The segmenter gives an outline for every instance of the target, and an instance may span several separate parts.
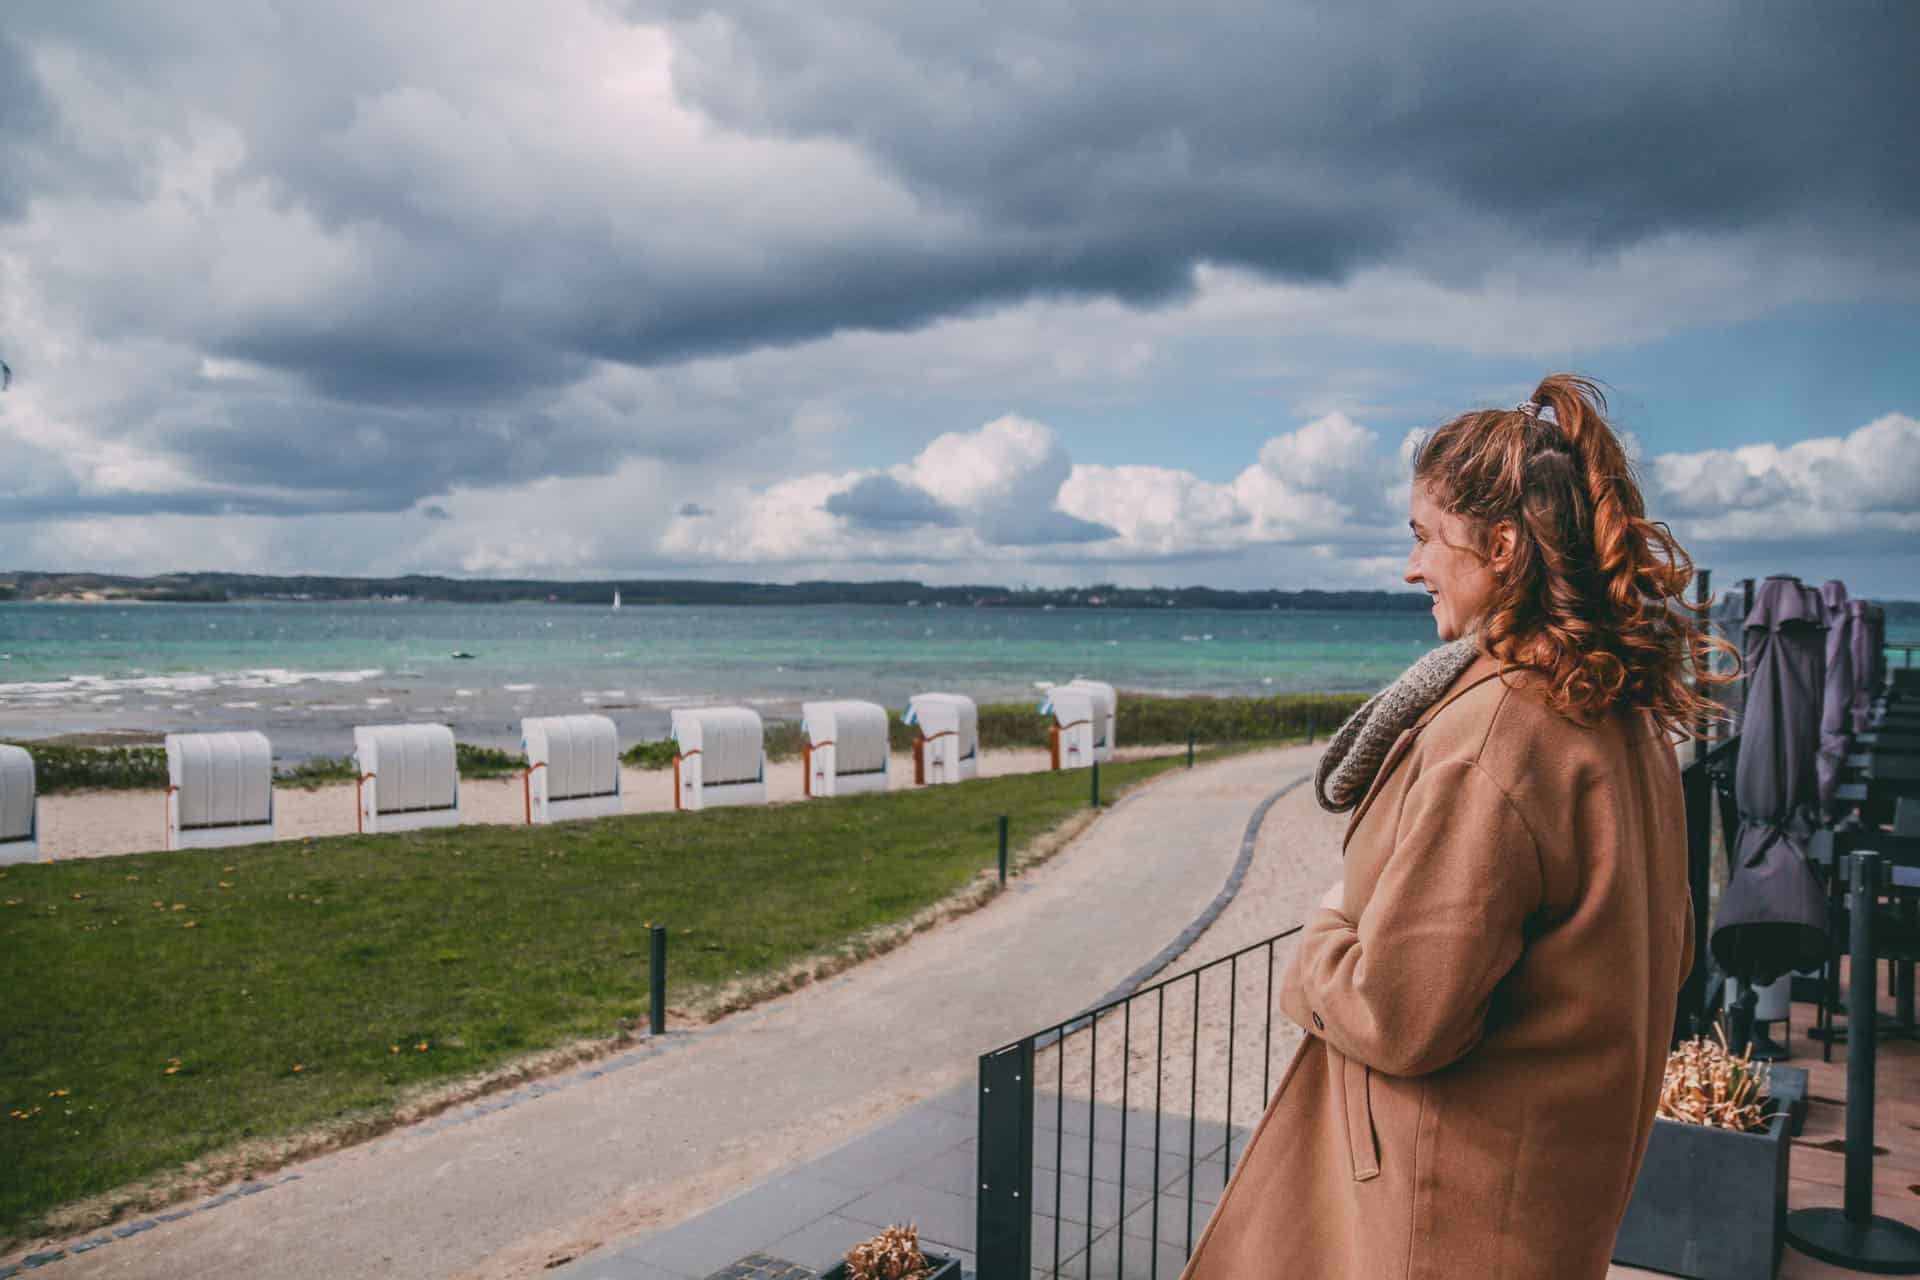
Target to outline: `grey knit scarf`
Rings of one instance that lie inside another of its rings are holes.
[[[1350,811],[1363,799],[1393,742],[1447,691],[1479,654],[1476,638],[1470,636],[1439,646],[1422,657],[1390,685],[1364,703],[1334,734],[1316,769],[1315,787],[1320,807],[1332,812]]]

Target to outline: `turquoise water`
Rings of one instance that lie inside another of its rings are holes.
[[[1140,611],[1033,611],[866,607],[762,608],[491,606],[367,603],[240,603],[225,606],[0,604],[0,737],[110,730],[266,728],[284,754],[344,753],[341,736],[350,724],[417,716],[449,720],[471,741],[518,742],[518,716],[595,709],[613,714],[626,737],[663,734],[671,706],[741,700],[769,715],[793,715],[804,698],[866,697],[898,708],[913,693],[938,686],[985,700],[1025,699],[1039,683],[1086,675],[1129,689],[1223,694],[1376,689],[1434,642],[1427,613],[1363,613]]]
[[[672,706],[741,701],[770,717],[797,716],[801,700],[856,696],[899,709],[914,692],[939,688],[998,702],[1034,696],[1037,684],[1088,675],[1130,690],[1222,694],[1374,690],[1435,643],[1428,613],[1142,611],[1051,611],[884,607],[596,607],[345,603],[242,603],[225,605],[98,605],[0,604],[0,739],[78,732],[263,728],[284,758],[348,752],[351,725],[419,718],[450,722],[464,740],[515,746],[520,716],[594,710],[614,717],[625,741],[664,736]],[[1895,628],[1892,642],[1920,640],[1911,628]]]

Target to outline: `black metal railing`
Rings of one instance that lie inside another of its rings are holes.
[[[1231,1174],[1234,1159],[1272,1092],[1275,1058],[1298,1033],[1282,1018],[1281,1044],[1276,1045],[1276,945],[1299,931],[1298,926],[1160,982],[1155,982],[981,1056],[976,1241],[978,1274],[985,1280],[1006,1276],[1126,1274],[1128,1254],[1154,1278],[1173,1249],[1184,1260]],[[1181,1269],[1168,1258],[1168,1276]]]

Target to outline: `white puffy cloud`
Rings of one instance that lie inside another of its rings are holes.
[[[597,476],[545,477],[514,487],[463,488],[407,511],[358,515],[132,514],[0,523],[0,560],[24,566],[148,572],[170,569],[309,570],[387,575],[431,568],[473,575],[582,577],[645,574],[792,579],[821,576],[1063,584],[1101,581],[1331,588],[1396,585],[1404,558],[1408,439],[1388,439],[1344,414],[1328,414],[1268,438],[1239,473],[1219,482],[1178,467],[1073,462],[1051,426],[1009,414],[969,431],[945,433],[902,462],[864,470],[821,468],[754,485],[723,465],[634,461]],[[1641,463],[1651,515],[1671,521],[1682,542],[1721,577],[1791,570],[1818,578],[1845,571],[1869,594],[1896,594],[1920,565],[1920,419],[1891,413],[1849,432],[1786,445],[1658,454]]]
[[[903,565],[933,579],[1005,580],[1030,577],[1038,566],[1054,566],[1070,579],[1165,580],[1171,567],[1180,580],[1299,585],[1390,586],[1401,578],[1409,460],[1416,432],[1390,442],[1345,414],[1332,413],[1271,437],[1232,480],[1218,483],[1177,467],[1073,463],[1049,426],[1009,415],[972,431],[945,433],[908,461],[873,471],[811,473],[758,489],[736,488],[720,507],[723,517],[674,520],[662,550],[710,563],[901,572]],[[1765,557],[1767,544],[1798,541],[1803,549],[1841,551],[1865,534],[1881,534],[1883,552],[1912,557],[1920,527],[1920,421],[1896,413],[1840,437],[1820,437],[1790,445],[1661,454],[1643,465],[1651,514],[1671,521],[1683,542],[1711,550],[1717,558]],[[1103,536],[1004,537],[1021,520],[1044,535],[1056,517]]]
[[[972,431],[943,433],[905,463],[867,472],[823,472],[786,479],[757,490],[738,488],[716,503],[723,518],[676,518],[662,546],[666,554],[727,563],[935,565],[934,577],[1020,575],[1036,563],[1069,563],[1102,574],[1117,566],[1231,558],[1252,550],[1292,544],[1303,548],[1388,539],[1398,518],[1388,506],[1394,458],[1380,450],[1376,434],[1336,413],[1267,440],[1257,459],[1227,484],[1208,481],[1177,467],[1073,463],[1050,426],[1016,415],[1002,416]]]
[[[1652,472],[1658,501],[1698,537],[1722,541],[1791,542],[1808,538],[1920,534],[1920,419],[1897,413],[1882,416],[1841,437],[1817,437],[1785,446],[1758,444],[1735,449],[1665,454],[1654,458]]]

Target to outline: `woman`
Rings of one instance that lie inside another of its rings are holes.
[[[1664,527],[1650,522],[1595,385],[1557,374],[1516,410],[1467,413],[1429,436],[1415,456],[1408,580],[1428,590],[1441,645],[1360,710],[1333,738],[1316,780],[1324,807],[1350,811],[1343,876],[1309,918],[1280,988],[1281,1009],[1308,1031],[1184,1274],[1189,1278],[1570,1280],[1603,1276],[1649,1135],[1681,984],[1693,957],[1684,816],[1674,743],[1708,708],[1689,686],[1710,646],[1682,605],[1692,567]]]

